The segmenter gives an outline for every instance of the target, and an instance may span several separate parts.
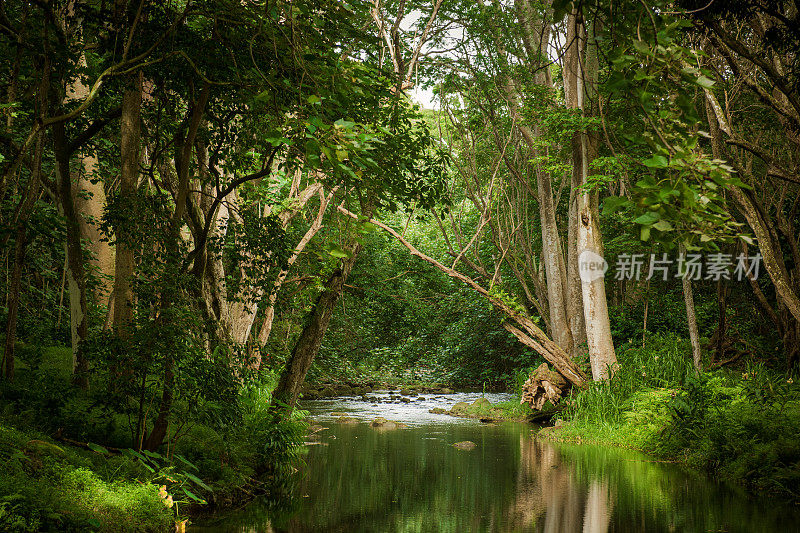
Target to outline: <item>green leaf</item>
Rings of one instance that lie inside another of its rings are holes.
[[[659,214],[651,211],[649,211],[636,218],[634,221],[637,224],[650,226],[660,219]]]
[[[665,232],[671,231],[674,229],[672,225],[667,221],[663,220],[659,220],[659,221],[652,225],[652,227],[660,231]]]
[[[691,66],[687,66],[685,67],[680,71],[688,76],[693,76],[691,77],[699,76],[701,75],[700,71],[696,68]]]
[[[308,103],[309,103],[313,105],[314,104],[321,102],[321,98],[319,96],[315,95],[312,95],[307,98]]]
[[[651,168],[666,168],[668,165],[668,159],[661,155],[653,155],[652,157],[643,161],[645,165]]]
[[[148,462],[147,461],[147,458],[138,452],[132,449],[126,449],[125,452],[128,455],[138,459],[144,463]]]
[[[700,75],[696,80],[697,85],[698,85],[704,88],[709,89],[715,84],[715,81],[703,75]]]
[[[210,492],[213,492],[213,489],[204,483],[201,479],[194,475],[190,473],[186,472],[185,474],[188,479],[189,479],[202,488]]]
[[[204,504],[208,503],[204,499],[198,496],[188,489],[184,487],[182,487],[182,491],[191,499],[199,503]]]
[[[638,52],[646,54],[650,54],[651,50],[649,44],[641,40],[633,40],[633,46]]]
[[[333,247],[327,252],[332,256],[338,259],[342,259],[349,258],[351,254],[345,250],[341,248]]]
[[[109,451],[104,447],[97,444],[91,443],[87,443],[87,448],[97,453],[104,454],[109,454]]]
[[[341,118],[334,122],[335,126],[347,129],[351,129],[355,126],[355,122],[345,120],[346,119],[341,119]]]
[[[645,241],[649,240],[650,236],[650,226],[642,226],[641,228],[640,235],[640,240]]]
[[[617,197],[615,196],[606,198],[603,202],[603,208],[602,215],[608,215],[614,213],[624,208],[624,207],[630,203],[626,197]]]
[[[177,454],[175,454],[174,458],[176,458],[188,466],[196,471],[199,471],[199,468],[195,465],[186,459],[181,455]]]

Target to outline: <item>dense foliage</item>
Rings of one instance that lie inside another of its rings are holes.
[[[633,433],[636,446],[744,481],[756,488],[797,495],[800,334],[800,99],[797,3],[783,1],[724,2],[502,1],[181,0],[177,2],[61,0],[46,2],[0,2],[0,119],[0,239],[3,336],[0,428],[0,530],[160,530],[187,519],[186,505],[226,505],[267,490],[278,499],[291,482],[306,430],[300,409],[305,382],[421,382],[514,392],[544,362],[564,379],[564,389],[546,405],[571,422],[568,434],[619,443],[619,435]],[[604,277],[585,278],[585,252],[609,265]],[[410,95],[433,95],[425,110]]]

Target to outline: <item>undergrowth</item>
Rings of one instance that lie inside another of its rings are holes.
[[[104,392],[100,387],[87,393],[74,388],[69,381],[69,349],[37,349],[32,358],[39,372],[30,374],[22,357],[15,383],[0,382],[0,469],[0,531],[94,531],[125,532],[174,531],[176,523],[186,520],[190,514],[203,509],[197,505],[205,500],[216,508],[240,504],[253,493],[283,493],[290,484],[303,449],[302,444],[306,429],[305,412],[296,410],[290,419],[277,421],[267,413],[277,376],[268,374],[242,388],[232,405],[221,408],[208,401],[196,410],[200,415],[179,428],[179,436],[158,452],[133,451],[128,417],[102,401]],[[60,438],[62,427],[71,431],[63,436],[91,444],[90,451],[52,438]],[[105,447],[124,450],[110,453]]]
[[[782,494],[792,499],[800,500],[800,439],[796,433],[800,423],[800,387],[784,373],[770,369],[761,364],[748,364],[743,371],[719,370],[696,374],[691,363],[691,351],[687,340],[665,334],[649,337],[646,347],[629,347],[618,352],[620,369],[610,382],[595,383],[568,399],[562,417],[568,423],[542,434],[558,440],[600,443],[639,449],[664,459],[675,460],[746,486],[751,490]]]

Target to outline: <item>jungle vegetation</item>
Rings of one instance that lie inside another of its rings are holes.
[[[0,237],[3,340],[0,421],[0,529],[160,529],[187,518],[184,503],[225,505],[250,493],[276,489],[290,472],[304,424],[295,404],[313,382],[421,382],[516,391],[543,362],[560,377],[560,389],[541,400],[571,422],[568,433],[614,443],[636,431],[636,446],[796,498],[800,491],[800,391],[795,384],[800,353],[800,24],[797,1],[665,0],[259,0],[13,0],[0,3]],[[589,276],[587,258],[605,258],[606,276]]]

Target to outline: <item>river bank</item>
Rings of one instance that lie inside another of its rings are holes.
[[[160,485],[156,482],[143,482],[139,479],[147,473],[143,467],[125,455],[109,455],[55,441],[30,429],[23,430],[0,423],[0,460],[4,471],[0,479],[0,530],[26,532],[52,531],[163,531],[174,529],[175,501],[183,498],[177,494],[173,496],[171,508],[164,504],[159,494]]]
[[[611,446],[641,451],[657,460],[675,463],[742,486],[752,494],[769,494],[788,501],[800,502],[800,443],[797,438],[797,429],[800,425],[800,404],[792,380],[762,370],[743,374],[727,372],[707,373],[668,387],[643,387],[627,395],[613,384],[595,385],[568,402],[568,407],[553,426],[540,429],[536,437],[550,442]]]
[[[360,443],[379,439],[378,434],[397,433],[399,440],[375,441],[374,445],[405,447],[405,441],[436,439],[459,452],[484,454],[487,446],[509,446],[500,435],[510,432],[525,441],[524,452],[538,456],[569,451],[571,457],[585,457],[592,444],[643,451],[659,461],[677,463],[688,472],[706,471],[759,492],[791,498],[798,479],[795,429],[800,426],[800,410],[795,383],[759,368],[740,374],[720,371],[693,378],[691,374],[669,375],[665,368],[680,358],[659,352],[646,368],[626,351],[627,368],[608,384],[599,384],[561,402],[565,407],[554,427],[541,429],[533,440],[529,424],[517,424],[538,415],[511,394],[452,391],[443,384],[378,380],[335,384],[325,379],[308,386],[310,391],[328,388],[348,395],[315,397],[303,394],[296,418],[277,428],[264,425],[272,382],[265,381],[240,393],[241,420],[234,426],[213,428],[206,424],[194,424],[168,449],[170,460],[147,456],[143,460],[125,451],[125,420],[121,415],[106,416],[90,408],[92,397],[70,390],[67,376],[54,371],[48,384],[27,382],[23,367],[18,385],[3,384],[7,401],[0,424],[0,458],[6,474],[0,482],[0,531],[169,531],[186,517],[202,523],[255,500],[291,508],[303,476],[283,475],[320,454],[316,449],[334,447],[336,438],[350,438],[348,453],[369,453]],[[108,446],[74,446],[56,432],[68,422],[74,428],[73,438]],[[47,352],[44,358],[53,367],[69,353]],[[284,484],[263,499],[269,484],[280,478]],[[211,504],[196,505],[183,489]],[[515,464],[515,455],[495,458]],[[210,491],[190,479],[187,474],[197,477]],[[78,423],[72,413],[88,413]],[[528,442],[550,443],[542,449]],[[437,448],[432,453],[437,457],[446,452]],[[574,442],[583,446],[563,448]],[[456,483],[468,482],[456,476]]]

